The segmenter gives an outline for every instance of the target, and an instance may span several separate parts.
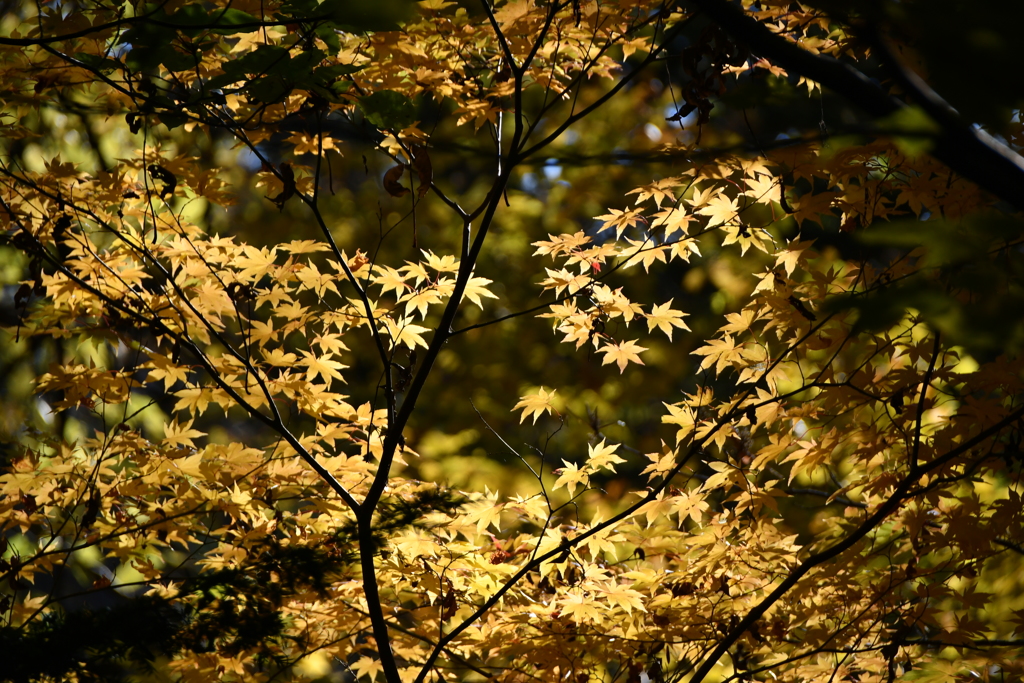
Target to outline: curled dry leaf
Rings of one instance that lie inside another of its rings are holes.
[[[425,148],[418,146],[413,146],[413,154],[412,167],[416,172],[418,177],[419,185],[417,189],[417,194],[419,198],[423,198],[429,190],[432,182],[432,166],[430,158]]]
[[[402,197],[410,191],[399,182],[405,170],[405,165],[399,164],[386,171],[383,180],[383,185],[386,191],[393,197]]]

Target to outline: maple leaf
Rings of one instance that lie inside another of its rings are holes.
[[[438,288],[432,286],[416,291],[412,292],[399,299],[399,303],[405,303],[407,316],[413,312],[419,312],[421,319],[425,318],[429,305],[440,303],[444,301]]]
[[[792,206],[795,210],[793,214],[794,220],[802,222],[806,220],[821,224],[822,216],[832,216],[831,208],[836,200],[836,193],[829,191],[813,194],[809,193],[802,196]]]
[[[318,377],[325,381],[329,386],[333,379],[344,381],[343,377],[339,370],[349,367],[339,362],[331,359],[332,353],[326,353],[322,356],[318,356],[312,353],[304,351],[299,351],[304,358],[298,363],[307,367],[306,378],[307,381],[313,381]]]
[[[321,350],[336,354],[349,349],[341,339],[340,335],[334,334],[326,334],[324,335],[318,335],[313,339],[313,343],[317,345]]]
[[[708,344],[695,350],[692,354],[705,356],[701,364],[701,369],[715,365],[717,374],[719,374],[732,363],[739,361],[742,357],[742,349],[731,335],[726,334],[720,339],[708,340]]]
[[[650,314],[645,314],[648,326],[648,331],[652,331],[656,327],[666,334],[670,341],[672,338],[673,328],[678,328],[689,331],[688,327],[681,319],[688,314],[670,308],[674,299],[671,299],[663,304],[654,306]]]
[[[589,483],[589,473],[585,470],[581,470],[577,465],[566,460],[562,460],[566,467],[555,469],[552,473],[558,475],[556,480],[552,486],[553,491],[563,487],[567,488],[571,497],[575,495],[575,491],[578,486],[587,486]]]
[[[652,223],[652,227],[658,227],[663,226],[665,238],[668,239],[676,232],[686,233],[689,225],[697,219],[680,207],[676,207],[667,209],[656,214]]]
[[[666,496],[665,491],[660,491],[654,499],[645,503],[637,509],[635,514],[638,516],[642,515],[646,517],[646,527],[649,528],[659,519],[665,517],[674,507],[672,498]]]
[[[191,448],[196,448],[193,439],[205,436],[205,433],[191,428],[192,422],[191,420],[184,424],[179,424],[176,418],[164,426],[164,434],[163,443],[174,446],[185,446]]]
[[[648,348],[637,345],[634,340],[615,344],[607,344],[600,348],[599,352],[606,354],[602,364],[603,365],[615,362],[618,366],[621,374],[629,362],[645,365],[638,355]]]
[[[294,241],[284,242],[277,245],[278,249],[294,254],[300,254],[321,252],[330,250],[330,246],[325,243],[314,240],[292,240]]]
[[[430,251],[424,250],[422,252],[425,258],[426,265],[431,268],[439,272],[449,272],[456,273],[459,269],[459,260],[451,255],[446,255],[439,257]]]
[[[592,600],[581,593],[583,592],[573,592],[558,600],[557,604],[559,609],[562,614],[571,618],[577,623],[582,623],[586,621],[595,622],[599,622],[603,621],[602,609]]]
[[[555,412],[553,401],[555,394],[554,390],[548,392],[544,387],[540,387],[536,394],[528,394],[522,397],[518,403],[513,407],[513,410],[523,409],[520,421],[522,424],[531,414],[533,417],[533,421],[534,425],[542,414]]]
[[[544,288],[554,288],[557,294],[561,294],[563,290],[567,289],[570,294],[577,292],[587,286],[592,280],[588,275],[584,274],[575,275],[564,269],[557,271],[550,269],[545,269],[549,277],[540,283]]]
[[[737,200],[729,197],[723,194],[720,194],[707,201],[707,205],[697,211],[698,214],[705,215],[709,217],[707,225],[708,229],[732,220],[736,218],[739,208]]]
[[[540,241],[534,242],[531,244],[537,248],[533,255],[550,255],[554,258],[560,255],[568,254],[579,249],[592,241],[582,230],[570,235],[566,234],[556,236],[549,234],[550,241]]]
[[[654,245],[649,243],[649,241],[635,241],[627,238],[627,242],[634,248],[633,254],[626,260],[623,267],[629,267],[638,263],[643,265],[645,272],[649,272],[650,266],[659,261],[665,264],[666,260],[665,252],[670,248],[664,245]]]
[[[685,518],[689,517],[694,523],[699,524],[703,521],[703,513],[710,509],[710,505],[706,502],[701,494],[694,492],[685,492],[671,498],[672,512],[678,515],[678,518],[681,524]]]
[[[403,271],[407,274],[406,277],[415,277],[415,286],[419,286],[424,281],[431,281],[432,279],[430,275],[422,264],[409,262],[407,261],[405,265],[398,269],[399,271]]]
[[[773,201],[779,202],[781,195],[781,185],[773,176],[759,173],[754,178],[748,177],[744,178],[744,182],[748,185],[748,189],[743,192],[743,195],[751,198],[756,202],[766,204]]]
[[[148,371],[150,381],[163,379],[165,392],[170,391],[171,387],[180,382],[186,382],[189,374],[189,368],[176,365],[170,359],[158,354],[150,354],[150,362],[154,367]]]
[[[481,296],[489,298],[499,298],[485,287],[493,282],[492,280],[480,277],[471,277],[467,283],[464,292],[464,296],[481,308],[483,307]]]
[[[173,410],[175,412],[184,410],[196,416],[200,415],[206,411],[212,399],[213,392],[209,389],[198,387],[181,389],[173,394],[179,399],[175,404]]]
[[[425,348],[428,346],[426,342],[421,335],[426,332],[430,332],[429,328],[413,324],[408,319],[403,317],[396,321],[390,318],[383,318],[386,328],[387,334],[391,337],[393,345],[398,346],[400,345],[412,349],[418,346]]]
[[[633,609],[642,612],[646,612],[647,610],[643,603],[643,594],[631,588],[621,585],[612,585],[600,591],[608,602],[612,605],[618,606],[628,613],[632,613]]]
[[[609,209],[609,214],[598,216],[595,219],[603,221],[605,228],[614,228],[616,232],[616,238],[619,238],[625,230],[642,222],[646,223],[648,221],[643,217],[641,209],[628,209],[624,211],[613,209]]]
[[[642,474],[648,474],[653,478],[661,476],[670,472],[675,468],[678,454],[676,450],[670,449],[662,441],[662,451],[658,453],[650,453],[645,455],[652,463],[643,470]],[[662,418],[662,422],[670,422],[667,418],[672,416],[666,416]],[[676,407],[665,404],[670,411]]]
[[[659,180],[652,184],[645,187],[632,190],[626,193],[627,195],[634,194],[638,195],[635,204],[637,205],[641,204],[647,200],[653,198],[659,209],[663,200],[674,200],[673,190],[682,182],[682,177],[670,177]]]
[[[722,188],[712,185],[702,190],[695,187],[692,196],[685,201],[690,204],[693,208],[698,209],[708,204],[710,200],[717,198],[722,192]]]
[[[466,507],[466,514],[465,519],[467,523],[476,524],[476,530],[478,534],[484,533],[488,527],[493,526],[496,531],[500,531],[500,519],[506,505],[496,501],[497,496],[493,494],[485,494],[484,499]]]
[[[383,674],[383,666],[379,660],[366,656],[362,656],[352,664],[348,665],[356,675],[357,679],[367,677],[373,682],[379,674]]]
[[[787,275],[791,277],[794,271],[802,260],[806,259],[805,253],[812,244],[808,241],[794,241],[787,245],[785,249],[781,250],[776,257],[776,266],[783,266]]]
[[[386,266],[378,266],[374,266],[374,270],[377,274],[373,280],[374,284],[381,286],[381,295],[385,294],[390,291],[394,291],[400,295],[406,290],[412,288],[405,281],[409,275],[403,275],[399,270]]]
[[[616,454],[618,448],[617,444],[607,445],[603,438],[599,444],[588,446],[587,467],[592,471],[596,471],[602,468],[614,472],[614,465],[620,463],[627,461]]]

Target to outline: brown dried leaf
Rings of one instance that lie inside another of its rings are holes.
[[[402,197],[410,191],[399,182],[405,170],[405,165],[399,164],[386,171],[383,180],[383,185],[386,191],[393,197]]]

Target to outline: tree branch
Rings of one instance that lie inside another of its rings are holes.
[[[795,569],[767,596],[763,599],[723,638],[690,679],[692,683],[701,683],[721,658],[752,625],[759,619],[813,568],[835,558],[852,547],[880,524],[891,514],[896,511],[911,492],[912,487],[923,476],[977,446],[1024,416],[1024,408],[1019,408],[1001,420],[942,456],[908,474],[899,484],[888,499],[854,531],[841,541],[832,546],[809,557]]]
[[[906,103],[887,93],[854,67],[827,56],[812,54],[771,31],[767,27],[725,0],[692,0],[698,7],[725,30],[761,56],[792,73],[798,74],[828,87],[874,117],[886,117],[909,107]],[[989,192],[1019,210],[1024,210],[1024,159],[986,133],[971,126],[952,113],[952,109],[922,81],[905,76],[903,84],[940,129],[933,137],[932,155],[960,174],[970,179]],[[898,63],[890,61],[890,65],[898,69]]]

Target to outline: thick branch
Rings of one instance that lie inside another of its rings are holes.
[[[693,0],[695,4],[723,28],[758,54],[791,73],[798,74],[830,88],[874,117],[885,117],[907,108],[907,104],[885,92],[862,73],[849,65],[827,56],[813,54],[788,41],[725,0]],[[931,154],[957,172],[970,179],[989,192],[1020,210],[1024,210],[1024,159],[983,131],[977,130],[953,114],[951,108],[921,80],[904,79],[904,85],[938,126]]]

